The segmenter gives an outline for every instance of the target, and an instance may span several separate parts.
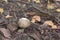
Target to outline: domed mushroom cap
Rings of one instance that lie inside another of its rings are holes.
[[[19,18],[18,24],[20,28],[25,28],[29,27],[31,23],[29,19],[25,18],[21,18],[20,20]]]

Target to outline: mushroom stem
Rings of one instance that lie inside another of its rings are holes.
[[[34,23],[35,23],[35,19],[32,19],[31,22]]]

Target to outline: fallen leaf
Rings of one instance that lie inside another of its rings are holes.
[[[3,8],[0,8],[0,13],[2,14],[4,12]]]
[[[8,15],[4,18],[12,18],[13,16]]]
[[[24,32],[24,29],[19,29],[18,32]]]

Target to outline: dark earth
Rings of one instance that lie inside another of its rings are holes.
[[[0,0],[0,8],[3,8],[4,12],[3,11],[2,15],[0,11],[0,40],[60,40],[60,12],[58,12],[54,11],[58,8],[60,8],[60,1],[52,0],[40,0],[40,3],[37,3],[32,0],[28,1],[29,0],[10,0],[4,1],[6,0]],[[25,28],[23,32],[22,32],[22,28],[19,27],[17,22],[18,22],[19,19],[24,17],[25,18],[29,19],[31,22],[31,20],[34,15],[37,15],[41,17],[41,21],[40,22],[32,23],[29,27]],[[49,25],[43,25],[43,24],[46,20],[49,20],[53,21],[54,24],[58,26],[57,27],[56,29],[52,29]],[[48,1],[49,1],[54,4],[56,5],[56,7],[52,9],[48,9],[47,7]],[[5,18],[5,16],[8,16],[6,15],[14,16],[11,18]],[[30,12],[35,12],[35,14],[34,14]],[[20,29],[21,31],[19,31]],[[28,13],[30,14],[27,14]]]

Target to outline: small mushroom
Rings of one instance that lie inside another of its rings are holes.
[[[46,21],[43,23],[51,26],[55,24],[51,21],[49,20],[47,21]]]
[[[25,18],[20,18],[18,22],[19,27],[21,28],[25,28],[29,27],[31,23],[29,19]]]
[[[42,21],[41,20],[40,16],[36,16],[38,15],[34,16],[33,15],[31,22],[34,23],[37,21],[38,22]]]
[[[55,26],[53,22],[49,20],[50,21],[45,21],[44,24],[47,25],[51,26],[52,29],[56,29],[57,28],[56,24]]]

